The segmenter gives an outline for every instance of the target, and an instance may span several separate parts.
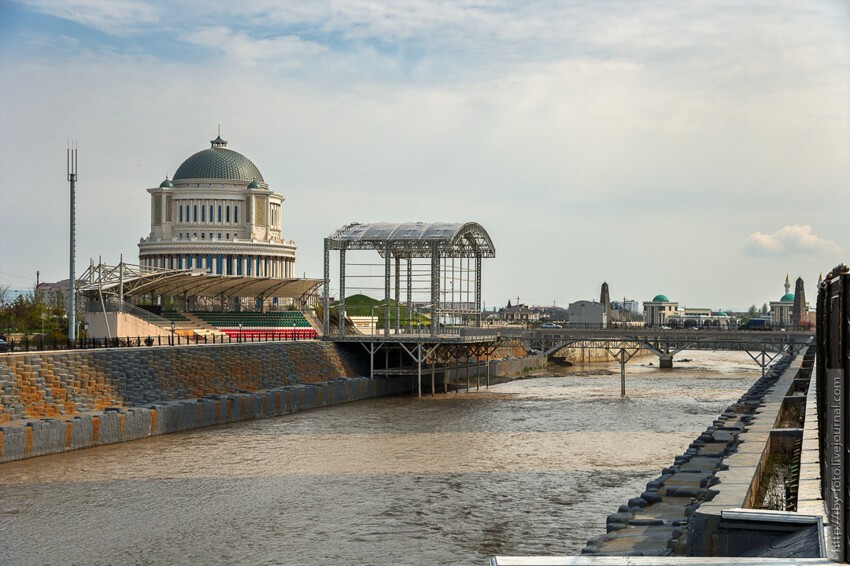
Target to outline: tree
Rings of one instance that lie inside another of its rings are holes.
[[[761,310],[761,314],[764,315],[768,314],[769,310],[767,303],[763,303]]]

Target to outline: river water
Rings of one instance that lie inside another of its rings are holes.
[[[761,374],[747,354],[735,352],[683,352],[673,370],[658,370],[655,357],[634,360],[628,367],[626,399],[620,398],[619,367],[613,364],[571,368],[569,375],[518,380],[471,392],[416,399],[403,397],[368,400],[281,417],[211,428],[0,465],[0,564],[344,564],[485,564],[492,554],[578,554],[588,538],[604,532],[606,516],[637,494]]]

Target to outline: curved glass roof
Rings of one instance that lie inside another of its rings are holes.
[[[490,237],[482,226],[476,222],[456,223],[441,222],[431,223],[416,222],[398,223],[382,223],[367,224],[355,223],[346,225],[336,230],[326,239],[329,249],[377,250],[383,258],[388,253],[394,257],[431,257],[435,246],[442,257],[495,257],[495,248]]]

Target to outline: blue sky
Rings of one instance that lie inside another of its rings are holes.
[[[604,279],[615,296],[646,300],[661,292],[690,307],[736,308],[779,298],[786,272],[805,279],[812,297],[818,273],[850,258],[850,7],[841,1],[705,2],[318,1],[172,2],[73,0],[0,1],[0,283],[17,289],[33,283],[36,269],[45,281],[67,278],[67,194],[63,157],[68,138],[79,140],[78,266],[93,258],[137,260],[137,240],[149,232],[148,187],[155,186],[191,154],[208,146],[219,123],[231,148],[253,159],[273,189],[285,194],[284,235],[298,243],[297,272],[320,276],[322,237],[350,221],[479,221],[493,235],[498,257],[485,265],[485,297],[489,307],[520,296],[524,303],[550,304],[597,297]]]

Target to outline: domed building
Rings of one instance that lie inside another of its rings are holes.
[[[790,292],[790,277],[787,273],[784,286],[785,294],[776,301],[770,301],[770,311],[772,319],[772,324],[775,329],[786,328],[790,326],[792,322],[792,314],[795,302],[795,295]]]
[[[216,275],[274,278],[294,278],[295,243],[282,237],[282,214],[283,195],[272,191],[256,165],[244,155],[227,148],[227,142],[219,135],[208,148],[191,155],[179,166],[171,179],[166,178],[158,187],[147,189],[151,196],[151,234],[139,242],[140,266],[169,269],[199,268]]]
[[[643,305],[645,314],[645,325],[648,327],[657,327],[666,326],[668,321],[668,317],[675,315],[678,311],[678,302],[670,301],[666,295],[658,294],[650,301],[644,301]]]

